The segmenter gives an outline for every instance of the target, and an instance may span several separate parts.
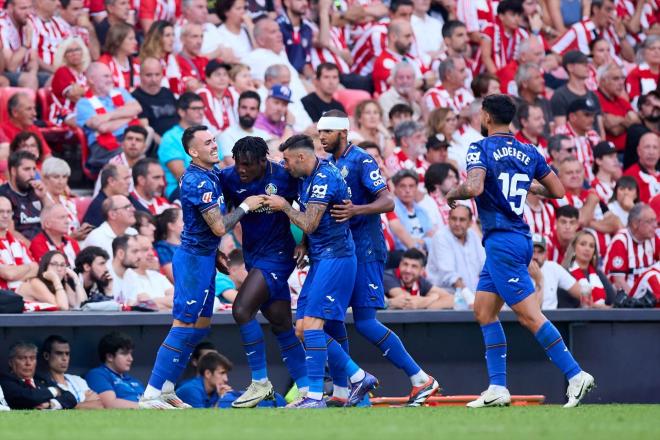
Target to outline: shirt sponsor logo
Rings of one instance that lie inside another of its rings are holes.
[[[212,201],[213,193],[214,192],[206,192],[202,195],[202,199],[201,197],[203,203],[209,203]]]

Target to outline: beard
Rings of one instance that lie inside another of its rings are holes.
[[[660,114],[657,115],[653,114],[645,118],[648,121],[652,123],[656,123],[660,122]]]
[[[485,127],[482,123],[481,125],[481,132],[482,136],[487,137],[489,136],[487,127]]]
[[[249,129],[253,127],[255,123],[256,120],[257,119],[247,115],[244,116],[240,116],[239,119],[239,123],[241,127],[245,129]]]

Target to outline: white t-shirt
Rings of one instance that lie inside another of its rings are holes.
[[[117,235],[110,226],[107,221],[106,221],[91,231],[80,247],[82,249],[91,246],[98,246],[107,252],[109,256],[108,265],[111,265],[113,256],[112,245],[113,240],[117,237]],[[137,231],[133,228],[129,226],[124,233],[126,235],[137,235]]]
[[[417,47],[419,54],[423,56],[429,53],[438,51],[444,47],[444,43],[442,35],[442,31],[443,23],[439,20],[428,15],[421,18],[413,14],[411,18],[411,23],[413,30]]]
[[[247,136],[252,136],[261,138],[267,141],[271,138],[270,134],[258,128],[252,128],[251,132],[244,130],[240,125],[236,124],[231,126],[220,134],[217,138],[218,142],[223,154],[223,157],[232,157],[232,150],[236,142],[240,139]]]
[[[217,27],[217,44],[224,47],[231,48],[234,54],[237,58],[241,59],[247,55],[252,51],[252,45],[246,29],[242,27],[241,32],[237,35],[228,30],[226,26],[223,24]]]
[[[63,389],[72,393],[75,397],[78,403],[83,403],[86,398],[85,393],[90,390],[90,389],[86,381],[81,377],[76,375],[68,374],[64,374],[65,379],[66,383],[58,383],[59,387]]]
[[[151,299],[161,298],[166,296],[166,291],[174,287],[165,276],[154,270],[147,270],[145,275],[141,275],[132,269],[128,269],[125,273],[122,285],[122,297],[128,302],[136,302],[138,294],[147,293]]]
[[[628,217],[629,213],[622,208],[618,201],[617,202],[616,200],[611,203],[608,204],[608,210],[618,217],[621,221],[623,225],[627,225],[628,221]]]
[[[558,304],[557,289],[560,288],[567,290],[571,288],[576,282],[575,278],[563,267],[554,261],[546,261],[541,268],[544,279],[544,285],[542,309],[547,310],[557,309]]]

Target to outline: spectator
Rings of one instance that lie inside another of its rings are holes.
[[[445,163],[449,163],[449,154],[448,156],[449,143],[443,140],[444,141],[439,140],[437,136],[431,136],[427,138],[426,145],[426,153],[424,156],[425,161],[429,166],[434,164]]]
[[[51,150],[40,130],[34,123],[36,116],[36,108],[34,100],[30,98],[30,96],[23,92],[17,92],[7,101],[7,113],[10,118],[0,124],[0,128],[9,139],[14,139],[20,132],[30,132],[35,134],[39,139],[42,149],[40,159],[43,160],[51,155]]]
[[[429,257],[426,271],[429,281],[437,286],[454,290],[456,295],[466,295],[474,300],[473,296],[476,291],[479,275],[485,261],[486,255],[479,236],[470,226],[473,222],[471,209],[466,206],[460,205],[449,211],[448,228],[442,228],[433,238],[429,247]],[[463,293],[466,288],[469,292]],[[466,301],[469,307],[471,302]]]
[[[181,76],[178,82],[178,88],[173,90],[176,94],[180,94],[186,91],[195,91],[202,87],[206,78],[205,70],[209,62],[209,59],[201,55],[202,44],[203,40],[203,29],[202,25],[191,23],[187,23],[183,25],[181,32],[181,39],[182,47],[176,58]]]
[[[132,94],[142,108],[142,113],[138,116],[142,125],[151,127],[154,131],[154,142],[159,145],[162,137],[166,131],[173,127],[177,123],[179,119],[176,108],[177,103],[174,95],[170,89],[162,86],[163,72],[159,61],[154,58],[147,58],[142,61],[140,68],[140,74],[139,87],[134,90]],[[125,132],[126,137],[129,132]]]
[[[52,102],[48,111],[48,115],[42,115],[42,119],[47,119],[52,125],[75,127],[75,104],[85,93],[87,89],[87,80],[85,72],[91,61],[89,51],[80,37],[69,37],[60,44],[55,54],[54,66],[55,70],[51,84]],[[76,3],[81,0],[72,0]]]
[[[579,225],[579,212],[576,207],[569,205],[565,205],[556,209],[556,215],[555,228],[547,246],[547,259],[562,264],[567,249],[570,244],[575,238]]]
[[[105,11],[94,14],[90,14],[94,19],[96,23],[95,27],[97,36],[102,47],[105,45],[107,35],[110,28],[122,24],[128,24],[129,20],[133,21],[132,12],[132,5],[130,0],[104,0],[105,7]]]
[[[259,114],[261,99],[258,93],[254,91],[243,91],[238,99],[238,124],[230,125],[230,127],[221,133],[218,138],[218,144],[221,149],[224,163],[229,166],[234,164],[234,160],[232,156],[232,149],[236,141],[246,136],[252,136],[259,137],[265,140],[269,139],[270,135],[261,129],[253,127]]]
[[[217,298],[221,304],[232,304],[234,301],[238,292],[248,275],[245,265],[242,251],[239,249],[234,249],[227,255],[227,266],[229,273],[228,275],[218,272],[215,281],[215,293]]]
[[[50,78],[54,71],[54,58],[55,52],[66,36],[65,30],[62,25],[63,22],[54,20],[59,5],[59,1],[49,0],[35,0],[33,4],[34,6],[34,13],[30,15],[29,20],[32,30],[32,40],[31,47],[36,50],[38,56],[39,74],[38,72],[39,86],[43,87]]]
[[[71,356],[71,350],[70,343],[65,339],[58,335],[51,335],[42,343],[42,355],[47,365],[48,378],[53,382],[61,389],[69,392],[75,397],[77,404],[75,409],[99,409],[104,407],[98,395],[90,389],[87,383],[82,377],[67,373],[69,369]]]
[[[96,62],[91,64],[87,71],[87,76],[90,88],[88,95],[77,102],[76,107],[76,121],[78,126],[83,128],[87,137],[89,152],[89,157],[86,165],[91,169],[98,171],[106,162],[119,153],[120,141],[128,125],[134,125],[138,123],[137,117],[141,111],[140,104],[124,89],[113,88],[113,82],[111,72],[107,65]]]
[[[465,81],[467,74],[467,67],[463,57],[449,57],[441,62],[438,68],[438,72],[439,82],[425,93],[423,99],[425,109],[427,113],[438,107],[449,108],[457,114],[474,100],[473,94],[465,86]]]
[[[398,19],[390,22],[387,31],[387,46],[375,60],[372,77],[374,85],[374,94],[377,96],[388,90],[392,86],[388,82],[392,70],[396,64],[405,62],[413,66],[415,73],[415,78],[421,81],[425,69],[421,60],[420,60],[410,53],[414,39],[414,35],[409,19]]]
[[[426,249],[436,231],[438,226],[432,224],[427,213],[415,200],[419,181],[417,172],[407,169],[402,169],[391,178],[394,185],[395,203],[395,209],[394,211],[408,233],[415,239],[416,247]],[[396,248],[399,250],[405,250],[406,248],[399,238],[395,237]]]
[[[523,103],[540,108],[542,111],[544,119],[543,132],[543,137],[548,137],[552,132],[552,128],[554,124],[553,112],[550,101],[545,97],[545,82],[541,68],[538,65],[526,63],[519,66],[515,74],[515,81],[517,88],[517,95],[516,102],[519,108]],[[521,128],[519,113],[514,120],[514,126]]]
[[[158,158],[165,172],[166,187],[165,192],[166,197],[171,198],[173,191],[178,187],[178,180],[183,174],[185,170],[191,162],[191,158],[185,152],[181,140],[184,130],[191,126],[202,124],[205,109],[202,99],[194,93],[186,92],[181,96],[177,102],[177,112],[180,118],[179,123],[171,128],[163,135],[161,143],[158,150]]]
[[[523,13],[522,2],[514,0],[504,0],[498,3],[497,10],[497,19],[492,22],[489,26],[482,30],[481,55],[481,60],[488,73],[495,74],[506,66],[509,62],[513,61],[522,41],[529,38],[527,31],[520,26]]]
[[[159,310],[171,310],[173,306],[173,297],[174,289],[172,283],[163,275],[155,270],[151,270],[150,265],[155,257],[152,242],[146,237],[139,235],[136,238],[139,250],[141,255],[136,268],[128,268],[124,274],[122,284],[122,303],[132,305],[153,302]]]
[[[544,56],[545,54],[543,40],[539,37],[534,35],[519,42],[517,54],[514,52],[515,58],[507,63],[504,67],[498,70],[497,75],[501,79],[500,89],[502,93],[508,94],[514,96],[520,96],[520,86],[518,81],[516,81],[517,73],[522,66],[527,65],[528,68],[533,65],[543,79],[544,63]],[[520,82],[527,82],[532,77],[536,82],[537,87],[539,82],[545,87],[545,80],[539,81],[536,76],[536,72],[526,72]],[[539,93],[543,94],[544,90]],[[547,102],[549,109],[549,102]]]
[[[115,238],[112,242],[112,251],[113,258],[108,268],[112,281],[112,295],[116,301],[126,305],[126,300],[123,296],[123,283],[125,274],[128,269],[133,269],[137,268],[140,261],[144,256],[140,251],[135,235],[122,235]]]
[[[626,293],[628,297],[638,299],[651,292],[655,297],[656,301],[660,300],[660,272],[657,268],[657,264],[660,259],[660,238],[657,234],[657,218],[654,210],[644,203],[638,203],[629,212],[628,223],[626,228],[619,231],[610,242],[604,262],[605,272],[610,278],[615,288]]]
[[[139,59],[134,55],[137,53],[138,45],[135,31],[133,27],[127,23],[119,22],[109,28],[103,48],[103,53],[98,61],[108,66],[111,72],[114,87],[117,88],[132,91],[139,86],[141,78],[140,73],[140,64]]]
[[[110,259],[108,253],[101,248],[94,246],[90,246],[83,249],[77,256],[75,262],[75,270],[79,275],[79,279],[88,298],[92,300],[99,299],[113,298],[112,291],[112,284],[113,280],[108,268],[107,264]]]
[[[394,65],[391,71],[389,79],[392,85],[383,93],[378,97],[378,101],[384,113],[389,115],[390,110],[395,106],[399,104],[403,104],[409,106],[413,111],[412,119],[419,120],[422,114],[422,110],[419,103],[421,99],[421,95],[415,86],[416,79],[415,72],[415,68],[409,63],[402,62]],[[393,127],[397,125],[390,120],[390,126]]]
[[[606,205],[613,196],[615,183],[622,176],[622,170],[617,155],[617,151],[610,142],[604,141],[597,144],[593,149],[594,161],[593,170],[595,178],[590,185],[594,188],[599,198],[601,203]]]
[[[459,176],[458,171],[454,165],[450,163],[443,163],[439,164],[431,164],[426,171],[424,178],[424,185],[427,194],[419,203],[429,216],[432,224],[440,226],[447,226],[451,208],[446,200],[446,194],[458,185],[459,181]]]
[[[14,137],[9,146],[9,155],[14,153],[23,151],[31,153],[37,160],[37,170],[35,177],[39,176],[39,172],[41,168],[42,164],[43,148],[40,140],[38,136],[31,132],[24,131],[19,133]]]
[[[100,174],[100,183],[101,189],[91,202],[83,218],[83,223],[87,223],[97,228],[104,220],[101,208],[104,201],[113,196],[124,196],[129,198],[133,206],[137,206],[137,202],[130,196],[129,190],[131,185],[131,171],[127,166],[120,164],[114,164],[110,163],[103,168]]]
[[[61,25],[64,30],[65,35],[69,37],[73,36],[81,39],[85,47],[89,48],[92,59],[98,59],[100,52],[100,45],[94,27],[89,19],[88,12],[85,8],[85,0],[59,0],[60,5],[59,14],[55,19]]]
[[[627,225],[629,213],[635,204],[639,202],[639,188],[635,179],[631,176],[622,176],[616,183],[611,201],[608,205],[608,211],[611,212],[617,216],[623,225]]]
[[[318,122],[322,114],[330,110],[338,110],[345,112],[344,106],[338,101],[332,98],[339,87],[339,79],[340,73],[339,69],[335,64],[327,63],[317,65],[316,72],[315,91],[301,99],[302,104],[311,119],[314,123]]]
[[[555,213],[554,206],[536,194],[528,193],[523,210],[523,215],[524,219],[529,226],[531,234],[538,234],[547,239],[553,235],[555,228]]]
[[[543,157],[548,157],[547,150],[547,140],[543,135],[545,125],[545,121],[542,108],[536,105],[530,105],[524,102],[518,107],[517,116],[521,127],[515,136],[519,141],[536,146]]]
[[[9,170],[9,181],[0,187],[0,194],[10,200],[13,208],[13,227],[15,237],[26,244],[41,231],[39,215],[42,207],[52,203],[47,196],[43,182],[35,179],[36,167],[36,158],[30,153],[22,151],[11,155],[8,162]]]
[[[647,133],[651,132],[660,135],[660,92],[655,91],[646,95],[642,95],[638,100],[639,112],[641,123],[633,125],[627,130],[627,138],[623,164],[624,170],[629,168],[638,161],[637,148],[640,142],[641,137]]]
[[[282,0],[282,13],[278,16],[277,21],[282,34],[286,53],[290,63],[298,72],[308,78],[312,77],[313,73],[311,65],[311,54],[313,39],[313,31],[311,25],[305,18],[309,8],[308,0]]]
[[[601,37],[597,37],[589,43],[591,51],[591,62],[589,65],[589,77],[586,83],[588,89],[595,92],[598,88],[598,69],[603,66],[613,63],[618,64],[621,60],[613,58],[611,51],[611,46],[609,42]]]
[[[294,132],[302,132],[309,129],[316,128],[306,111],[300,98],[306,96],[307,92],[306,90],[302,96],[295,96],[291,87],[292,75],[285,64],[275,64],[267,68],[264,75],[263,87],[259,87],[258,92],[261,97],[262,103],[266,102],[270,90],[276,85],[284,86],[290,89],[292,95],[291,102],[288,107],[288,113],[287,117],[292,125]]]
[[[32,10],[32,0],[8,0],[4,2],[6,13],[0,16],[0,29],[2,41],[2,57],[5,62],[2,74],[8,79],[11,87],[23,87],[36,90],[39,86],[37,77],[38,65],[38,59],[32,48],[32,35],[34,31],[31,25],[27,25]]]
[[[394,148],[391,136],[383,124],[383,111],[378,101],[370,99],[361,101],[356,107],[354,113],[354,117],[356,129],[349,131],[348,140],[354,143],[359,143],[363,141],[371,141],[382,147],[384,151],[388,153]]]
[[[444,46],[447,58],[456,57],[463,57],[468,68],[464,85],[466,89],[470,88],[473,78],[473,72],[477,70],[477,62],[470,55],[469,37],[466,26],[463,22],[453,19],[448,19],[443,26],[442,31]]]
[[[592,129],[593,123],[597,110],[596,102],[589,98],[585,99],[578,99],[571,102],[566,111],[568,119],[565,124],[556,128],[556,134],[564,134],[572,139],[573,144],[577,147],[576,152],[576,157],[582,164],[584,171],[583,178],[590,182],[594,180],[593,169],[593,148],[600,142],[601,138],[599,134]]]
[[[136,232],[131,226],[135,223],[135,208],[128,198],[122,195],[112,195],[103,202],[101,208],[103,217],[105,221],[90,233],[83,244],[83,248],[89,246],[97,246],[103,248],[109,255],[112,251],[112,241],[118,236],[126,234],[135,236]]]
[[[147,211],[156,216],[172,206],[162,195],[165,186],[164,173],[162,168],[158,160],[151,158],[143,158],[136,163],[132,171],[134,190],[131,194],[136,201],[140,204],[136,209]]]
[[[580,300],[582,292],[581,287],[573,276],[563,267],[556,262],[551,260],[547,260],[547,256],[546,249],[547,247],[545,238],[536,234],[532,236],[534,251],[532,261],[530,268],[530,276],[534,273],[532,266],[536,265],[540,270],[541,276],[535,279],[535,284],[540,295],[539,302],[543,310],[553,310],[558,308],[559,300],[559,288],[567,292],[575,299]],[[589,294],[589,290],[584,289],[585,296]]]
[[[549,138],[548,143],[548,162],[552,167],[554,172],[557,173],[557,168],[563,160],[569,157],[576,157],[577,148],[571,138],[562,134],[558,134]]]
[[[437,108],[430,113],[427,120],[427,134],[430,136],[436,136],[439,140],[444,141],[450,144],[448,151],[449,157],[452,162],[458,166],[458,168],[464,171],[466,166],[465,158],[469,145],[463,144],[458,144],[453,137],[457,134],[458,124],[458,115],[448,108]]]
[[[89,371],[85,378],[90,388],[98,394],[105,408],[128,408],[137,409],[139,399],[144,391],[144,385],[128,374],[133,362],[133,354],[134,343],[127,334],[113,332],[106,335],[99,341],[98,350],[101,365]]]
[[[138,233],[140,235],[147,237],[153,243],[155,242],[155,238],[156,228],[155,218],[150,212],[146,211],[136,211],[136,221],[133,227]]]
[[[234,96],[238,96],[246,91],[256,91],[256,87],[251,75],[249,66],[238,63],[233,65],[229,73],[232,84],[230,88]]]
[[[627,94],[634,108],[638,108],[638,100],[640,96],[656,90],[660,82],[660,36],[651,34],[646,36],[646,39],[641,43],[641,47],[639,53],[642,62],[637,64],[629,73],[625,81]]]
[[[33,238],[30,244],[29,250],[35,260],[39,261],[47,252],[56,250],[62,252],[65,256],[66,261],[69,268],[73,268],[76,256],[81,251],[77,241],[71,238],[68,234],[69,230],[69,217],[66,208],[60,204],[52,204],[44,208],[41,212],[41,225],[42,231]]]
[[[630,176],[634,177],[637,182],[639,190],[639,200],[644,203],[648,203],[650,199],[660,192],[660,171],[658,171],[658,165],[660,162],[660,137],[654,133],[646,133],[640,138],[637,150],[638,162],[625,170],[624,174]]]
[[[397,104],[392,107],[388,113],[388,118],[390,122],[390,126],[388,128],[391,130],[402,122],[407,121],[413,121],[413,109],[409,106],[405,104]]]
[[[165,210],[157,217],[156,240],[154,246],[157,252],[161,271],[168,279],[172,283],[174,282],[172,262],[172,258],[176,249],[180,246],[183,227],[183,216],[180,208],[173,207]]]
[[[608,296],[613,297],[614,291],[613,287],[606,277],[598,268],[598,263],[597,240],[589,231],[579,231],[567,250],[565,260],[563,265],[579,283],[581,296],[580,303],[582,307],[603,308],[608,308],[611,301],[608,300]]]
[[[205,76],[206,80],[205,87],[201,88],[196,91],[204,103],[204,124],[216,135],[222,132],[235,123],[236,119],[233,98],[229,90],[230,82],[229,73],[230,65],[213,60],[206,65]]]
[[[140,2],[137,12],[137,16],[139,20],[139,24],[142,29],[151,29],[153,24],[159,21],[174,22],[180,19],[182,15],[182,0],[167,1],[161,0],[146,0]]]
[[[9,350],[9,359],[10,373],[0,373],[0,382],[6,401],[12,409],[49,409],[54,410],[74,408],[77,404],[75,396],[69,392],[61,388],[54,382],[40,376],[36,375],[37,359],[37,347],[30,343],[19,341],[12,345]]]
[[[414,39],[418,45],[417,49],[422,57],[431,60],[437,58],[444,53],[445,43],[443,40],[443,22],[434,17],[429,14],[432,2],[429,0],[413,0],[413,13],[410,20],[411,27],[414,32]]]
[[[465,121],[462,126],[457,124],[457,128],[451,138],[451,142],[459,145],[462,150],[469,149],[469,145],[475,142],[482,140],[484,137],[481,132],[481,116],[482,98],[476,98],[469,106],[465,108],[462,115]]]
[[[181,38],[183,27],[187,24],[193,24],[202,26],[202,37],[201,54],[208,59],[214,59],[216,58],[225,59],[218,47],[218,44],[221,39],[218,28],[209,21],[209,12],[207,3],[203,0],[182,0],[181,4],[183,19],[176,22],[175,27],[175,40],[174,49],[177,53],[181,51]]]
[[[261,129],[269,134],[269,141],[274,141],[279,144],[294,134],[291,116],[287,111],[288,106],[291,102],[291,90],[286,86],[275,84],[270,90],[265,104],[264,111],[258,114],[254,127]]]
[[[589,111],[593,113],[595,117],[592,121],[592,128],[600,134],[604,136],[604,131],[602,128],[602,121],[600,116],[602,113],[598,99],[595,93],[589,90],[586,86],[586,81],[589,76],[589,61],[586,55],[578,51],[570,51],[563,56],[563,67],[568,73],[568,82],[555,90],[551,100],[551,107],[555,125],[555,130],[560,127],[566,124],[569,114],[568,110],[576,101],[581,100],[588,103]]]
[[[218,0],[216,3],[216,12],[222,23],[217,29],[219,35],[218,39],[213,42],[219,46],[217,50],[222,50],[220,58],[227,62],[234,63],[244,58],[250,54],[253,48],[252,42],[253,40],[252,34],[254,25],[248,11],[246,11],[246,0]]]
[[[491,95],[500,93],[501,86],[499,77],[495,75],[485,72],[484,72],[477,75],[472,81],[470,85],[470,88],[475,98],[484,98]]]
[[[108,161],[108,165],[112,165],[122,167],[127,167],[129,170],[129,175],[127,179],[128,185],[128,193],[121,192],[126,195],[134,190],[131,174],[131,168],[141,159],[145,157],[146,146],[146,141],[148,137],[148,133],[146,129],[139,125],[133,125],[126,128],[121,145],[121,152]],[[101,172],[95,184],[94,195],[98,195],[101,190],[103,172]]]
[[[80,283],[78,277],[67,262],[66,256],[61,251],[55,250],[44,254],[40,260],[37,276],[22,284],[17,288],[16,292],[23,297],[26,302],[34,302],[52,304],[62,311],[79,309],[81,304],[87,299],[85,292]]]
[[[388,307],[394,309],[451,309],[454,305],[453,295],[429,282],[423,275],[426,261],[425,255],[417,249],[409,249],[403,255],[397,269],[386,270],[384,274],[384,289],[386,293]]]
[[[396,126],[394,132],[396,141],[398,146],[394,149],[393,154],[386,158],[386,164],[389,170],[392,174],[404,169],[414,171],[423,179],[425,169],[422,155],[425,149],[425,144],[426,140],[425,133],[425,127],[419,123],[412,121],[406,121]]]
[[[13,212],[11,202],[5,196],[0,196],[0,289],[16,290],[24,282],[35,276],[38,271],[38,265],[32,259],[26,245],[22,242],[14,237],[10,230],[12,223],[12,214]]]
[[[603,66],[598,69],[598,89],[596,92],[603,114],[603,124],[606,135],[606,140],[613,143],[617,150],[622,152],[625,148],[626,142],[626,130],[632,125],[640,122],[639,118],[631,105],[626,93],[624,84],[625,78],[623,71],[616,63],[612,62]]]

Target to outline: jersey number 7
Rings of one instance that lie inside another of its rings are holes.
[[[525,202],[527,194],[527,190],[524,188],[518,188],[518,184],[521,182],[529,182],[530,180],[528,175],[520,173],[516,173],[512,177],[509,173],[503,172],[497,178],[502,181],[502,192],[509,203],[512,210],[515,214],[520,215],[523,213],[523,206]],[[515,200],[519,197],[519,200]]]

